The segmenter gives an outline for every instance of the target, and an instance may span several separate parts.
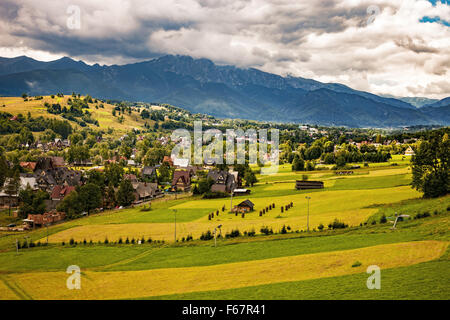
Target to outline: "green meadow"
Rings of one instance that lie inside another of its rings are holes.
[[[410,188],[411,172],[404,159],[392,159],[399,164],[394,166],[389,163],[355,169],[352,176],[338,176],[331,170],[319,170],[306,173],[309,179],[324,181],[325,189],[297,191],[294,187],[294,179],[301,179],[304,173],[294,173],[284,164],[274,176],[258,176],[259,181],[246,197],[233,197],[233,205],[248,198],[255,203],[255,211],[243,217],[228,214],[231,198],[205,200],[198,197],[153,201],[150,210],[139,207],[108,211],[48,227],[49,246],[42,246],[47,240],[47,229],[36,229],[25,234],[0,232],[0,299],[46,299],[45,291],[52,292],[51,297],[59,299],[124,299],[128,298],[157,299],[434,299],[450,299],[449,250],[450,196],[423,200],[420,193]],[[65,289],[66,269],[70,265],[80,266],[86,288],[78,294]],[[386,266],[382,271],[381,290],[370,290],[365,286],[368,274],[364,271],[370,260]],[[203,241],[198,239],[201,233],[214,228],[221,223],[223,234],[235,228],[240,230],[241,236],[234,238],[218,238],[216,247],[213,240]],[[207,290],[209,284],[200,282],[202,273],[208,274],[222,269],[224,284]],[[14,245],[16,239],[23,241],[24,235],[42,245],[16,252]],[[409,219],[399,222],[397,229],[392,229],[392,223],[379,223],[383,215],[392,221],[396,213],[410,215]],[[321,265],[335,256],[339,265],[323,265],[315,272],[314,266],[293,261],[315,261]],[[326,226],[336,218],[348,224],[349,228],[330,230]],[[119,239],[152,239],[152,243],[136,244],[113,243]],[[306,232],[307,195],[311,197],[309,205],[310,215],[310,232]],[[259,217],[259,210],[274,202],[276,208]],[[264,235],[259,230],[262,225],[273,228],[274,234]],[[292,201],[294,205],[288,212],[280,213],[280,207]],[[429,217],[414,220],[415,214],[429,212]],[[193,235],[194,241],[185,242],[180,239],[188,234]],[[227,269],[239,270],[242,263],[242,272],[225,274]],[[356,255],[363,265],[353,269]],[[175,211],[178,242],[174,243]],[[221,212],[209,221],[208,215],[217,210]],[[45,279],[41,287],[35,286],[36,279]],[[290,226],[286,233],[279,233],[283,225]],[[253,229],[255,236],[241,235]],[[316,229],[321,222],[325,227],[323,231]],[[369,252],[384,252],[373,257]],[[135,283],[133,279],[142,279],[142,283]],[[68,244],[73,238],[78,244]],[[405,252],[407,247],[415,257]],[[429,242],[430,251],[424,250]],[[247,279],[244,285],[240,279]]]

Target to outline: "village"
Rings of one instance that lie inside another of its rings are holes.
[[[0,193],[0,206],[9,210],[13,217],[23,219],[19,222],[1,226],[2,230],[17,231],[27,230],[62,222],[67,219],[67,207],[62,209],[63,200],[77,189],[90,182],[94,172],[102,173],[113,165],[120,171],[118,179],[129,182],[129,202],[109,201],[105,186],[102,187],[102,195],[98,205],[92,207],[92,212],[83,211],[76,215],[71,215],[70,219],[109,209],[121,209],[126,206],[149,205],[155,199],[178,194],[192,195],[199,194],[220,198],[229,195],[249,195],[251,191],[248,187],[256,182],[253,171],[246,165],[237,170],[232,166],[210,164],[206,165],[190,165],[190,159],[178,159],[164,154],[161,161],[153,166],[143,165],[136,160],[137,149],[133,148],[128,157],[117,155],[99,165],[93,163],[92,158],[86,157],[82,160],[75,160],[69,163],[61,156],[51,156],[41,157],[34,161],[19,161],[20,173],[18,177],[7,178]],[[352,145],[359,150],[376,152],[387,146],[399,148],[407,158],[415,154],[411,146],[417,139],[406,139],[402,142],[386,140],[382,143],[371,141],[354,142],[350,138],[347,143],[334,145],[332,151],[333,157]],[[45,143],[37,141],[21,146],[29,151],[39,150],[45,153],[55,151],[62,153],[67,152],[71,146],[70,139],[55,138],[52,142]],[[40,192],[44,194],[40,212],[25,214],[20,214],[21,194],[25,189],[34,193]],[[248,199],[232,208],[232,212],[241,213],[253,211],[253,203]],[[297,181],[295,189],[323,188],[323,182],[305,181]],[[305,132],[317,142],[318,129],[306,126],[299,126],[300,130]],[[328,164],[323,152],[309,170]],[[170,144],[170,137],[162,136],[156,140],[162,146]],[[336,175],[350,175],[353,171],[342,168],[336,170]],[[164,183],[159,178],[162,174],[161,165],[168,176]],[[111,192],[116,195],[120,187],[117,182]],[[295,161],[292,156],[284,154],[284,161]],[[128,133],[118,139],[122,142],[128,138]],[[137,135],[136,141],[143,141],[143,135]],[[308,149],[303,148],[303,159],[309,156],[304,154]],[[8,165],[11,169],[15,165],[8,161]],[[322,129],[321,135],[329,133]],[[96,141],[100,142],[102,138],[97,136]],[[356,169],[360,166],[353,166],[348,169]],[[295,170],[305,170],[303,167]],[[298,154],[293,150],[291,154]]]

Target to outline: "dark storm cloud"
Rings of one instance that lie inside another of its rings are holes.
[[[166,54],[182,54],[200,58],[207,58],[221,64],[231,64],[243,67],[258,67],[266,71],[282,74],[292,74],[324,81],[338,81],[363,90],[391,90],[394,95],[408,95],[408,87],[415,87],[407,70],[415,68],[414,76],[419,76],[424,85],[415,90],[436,91],[447,88],[439,77],[446,75],[449,68],[447,60],[441,58],[449,55],[449,46],[444,43],[449,37],[449,30],[444,25],[418,22],[421,17],[439,15],[446,20],[450,14],[448,6],[438,4],[434,7],[426,0],[405,0],[400,3],[384,0],[327,0],[323,1],[261,0],[149,0],[114,0],[102,1],[80,0],[42,1],[28,0],[3,0],[0,4],[0,53],[35,52],[69,56],[91,62],[110,63],[123,63],[143,60]],[[67,21],[70,17],[67,11],[70,5],[79,6],[81,29],[68,29]],[[368,12],[368,7],[375,7],[375,11]],[[395,87],[385,84],[398,83]]]

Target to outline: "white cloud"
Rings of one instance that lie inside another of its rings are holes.
[[[208,58],[219,64],[231,64],[243,67],[256,67],[269,72],[295,75],[327,82],[340,82],[357,89],[403,96],[415,95],[442,98],[450,95],[450,28],[440,23],[420,23],[423,16],[436,17],[450,21],[450,6],[438,2],[435,7],[425,0],[405,0],[396,2],[384,0],[347,0],[305,1],[277,0],[230,1],[186,0],[118,0],[98,1],[82,0],[42,1],[24,0],[2,0],[0,7],[0,56],[8,56],[25,54],[44,61],[66,55],[89,62],[122,63],[144,60],[165,53],[190,55],[196,58]],[[68,5],[78,5],[81,10],[81,30],[67,29],[67,9]],[[370,6],[376,6],[381,10],[368,25],[369,16],[366,9]]]

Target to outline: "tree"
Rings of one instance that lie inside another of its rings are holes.
[[[173,170],[167,162],[163,162],[159,168],[158,171],[158,180],[160,183],[165,182],[169,182],[172,180]]]
[[[5,180],[8,174],[8,165],[6,159],[3,152],[3,148],[0,147],[0,189],[3,187]]]
[[[165,150],[164,149],[159,147],[155,147],[148,150],[145,156],[144,160],[144,164],[148,166],[154,166],[160,164],[166,154]]]
[[[4,191],[9,197],[9,216],[11,213],[11,208],[12,196],[17,195],[18,195],[19,190],[20,186],[20,178],[19,169],[18,171],[17,167],[14,173],[9,179],[4,189]]]
[[[105,176],[107,184],[111,184],[115,187],[117,187],[122,179],[123,173],[123,167],[118,164],[112,163],[105,166]]]
[[[49,194],[41,190],[36,191],[38,192],[33,191],[28,184],[27,187],[19,192],[19,198],[20,202],[19,211],[19,217],[23,219],[27,218],[28,214],[41,214],[45,213],[46,209],[45,200],[50,198]]]
[[[210,191],[211,186],[214,184],[214,180],[210,178],[203,178],[198,181],[198,186],[196,191],[197,193],[195,194],[204,194],[209,191]]]
[[[315,168],[315,163],[312,161],[307,161],[306,163],[305,170],[308,171],[313,171]]]
[[[322,149],[317,145],[313,145],[305,151],[305,158],[308,160],[318,159],[321,155],[322,153]]]
[[[102,193],[101,188],[97,185],[93,183],[88,183],[78,188],[78,198],[79,204],[82,208],[84,212],[85,210],[89,214],[91,210],[95,209],[100,207],[102,203]]]
[[[82,211],[82,207],[80,205],[77,191],[72,191],[71,193],[64,197],[63,201],[57,206],[57,210],[60,211],[65,212],[67,217],[70,219],[77,217]]]
[[[250,169],[245,172],[244,179],[246,183],[244,184],[247,186],[252,186],[258,181],[254,172]]]
[[[424,193],[424,197],[429,198],[443,196],[449,192],[449,173],[450,153],[447,151],[450,150],[450,140],[447,133],[443,134],[442,132],[436,131],[431,133],[428,141],[422,141],[419,145],[412,159],[412,175],[413,173],[412,187]]]
[[[105,179],[106,181],[105,175],[103,172],[96,170],[89,170],[87,173],[87,181],[88,183],[92,183],[100,187],[101,191],[103,192],[105,189]]]
[[[23,127],[20,132],[19,134],[20,138],[22,144],[30,144],[34,142],[34,137],[32,133],[27,127]]]
[[[131,182],[127,179],[123,179],[119,186],[119,188],[117,194],[117,202],[122,206],[127,206],[131,205],[134,200],[135,200],[134,189]]]
[[[71,145],[65,155],[66,156],[66,160],[70,163],[72,163],[76,161],[82,161],[87,160],[90,158],[88,146],[75,145]]]
[[[343,168],[346,164],[346,160],[344,156],[343,155],[339,155],[341,156],[336,157],[336,167],[339,168]]]
[[[115,206],[116,202],[116,196],[114,187],[112,183],[110,183],[107,188],[106,191],[105,202],[108,207],[112,207]]]
[[[71,145],[75,145],[79,143],[79,142],[83,142],[84,138],[82,134],[76,132],[71,134],[70,134],[68,138],[71,144]]]
[[[292,164],[292,171],[303,171],[304,169],[304,165],[305,163],[303,159],[297,154],[294,157]]]

